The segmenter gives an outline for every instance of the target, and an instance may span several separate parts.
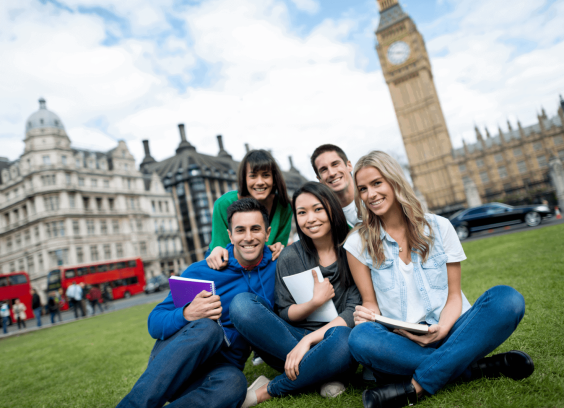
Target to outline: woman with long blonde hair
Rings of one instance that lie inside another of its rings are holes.
[[[362,305],[355,307],[355,326],[349,338],[350,351],[357,361],[372,370],[377,378],[387,377],[395,382],[363,392],[364,407],[401,407],[416,403],[418,398],[426,394],[434,394],[450,381],[505,375],[516,380],[528,377],[534,370],[532,359],[525,352],[513,351],[484,358],[511,335],[524,315],[525,305],[522,295],[510,286],[497,286],[488,290],[471,306],[461,290],[461,263],[466,257],[455,230],[446,218],[426,213],[396,160],[384,152],[374,151],[360,158],[354,169],[356,187],[355,200],[361,223],[351,231],[344,246],[352,275],[362,297]],[[429,327],[427,334],[417,335],[405,330],[390,329],[375,321],[376,315]]]

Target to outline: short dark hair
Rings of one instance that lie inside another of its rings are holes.
[[[336,152],[343,161],[345,165],[349,161],[344,151],[339,147],[335,145],[331,144],[325,144],[316,148],[313,153],[311,157],[311,164],[318,178],[319,174],[315,164],[315,160],[322,154],[328,152]]]
[[[267,209],[255,199],[251,197],[245,197],[232,203],[227,209],[227,215],[228,227],[231,232],[232,228],[231,222],[232,218],[235,213],[244,212],[261,212],[265,226],[265,230],[268,230],[269,226],[269,215]]]
[[[265,150],[260,149],[258,150],[252,150],[247,153],[239,164],[237,179],[238,178],[239,197],[249,197],[250,195],[246,182],[247,170],[247,165],[249,165],[252,171],[255,172],[262,170],[269,170],[272,174],[274,183],[273,188],[273,192],[278,194],[278,199],[283,208],[287,208],[290,203],[290,199],[288,196],[285,180],[279,167],[275,160],[269,152]]]

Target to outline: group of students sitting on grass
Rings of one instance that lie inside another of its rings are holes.
[[[118,407],[161,407],[168,401],[171,407],[250,407],[267,400],[298,392],[317,390],[325,397],[338,396],[360,362],[380,386],[363,392],[364,407],[404,407],[437,392],[449,382],[504,375],[517,380],[530,376],[535,368],[529,355],[517,350],[484,358],[506,340],[516,328],[526,311],[523,296],[511,287],[499,285],[488,290],[471,306],[461,290],[461,263],[466,257],[457,235],[448,219],[425,212],[397,162],[385,152],[374,151],[361,158],[354,168],[340,147],[324,144],[314,151],[311,162],[320,183],[308,182],[295,192],[290,203],[281,171],[269,152],[254,149],[243,158],[238,173],[239,190],[224,194],[214,205],[211,252],[206,260],[190,265],[181,277],[214,281],[217,293],[201,292],[191,303],[176,309],[171,295],[153,309],[148,319],[149,333],[156,339],[147,368]],[[319,267],[324,280],[314,279],[313,299],[297,305],[283,278],[315,268]],[[242,371],[252,348],[267,364],[282,373],[271,380],[261,375],[249,388]],[[378,315],[428,327],[428,334],[417,335],[405,330],[390,329],[375,321]],[[327,323],[308,318],[330,299],[338,315]],[[287,246],[293,217],[299,240]]]

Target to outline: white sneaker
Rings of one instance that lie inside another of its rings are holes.
[[[258,403],[256,395],[256,390],[269,383],[271,381],[266,377],[261,375],[249,386],[247,390],[247,394],[245,400],[240,408],[247,408],[252,407],[257,405]]]
[[[334,381],[332,382],[328,382],[322,385],[320,390],[319,392],[322,397],[329,398],[333,398],[343,393],[346,389],[346,388],[343,383],[342,383],[338,381]]]
[[[257,366],[264,363],[263,359],[260,357],[258,356],[256,357],[252,360],[253,364],[253,366]]]

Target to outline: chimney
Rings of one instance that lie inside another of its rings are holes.
[[[294,168],[292,156],[291,155],[289,156],[288,157],[290,165],[290,167],[289,171],[296,172],[300,173],[299,172],[295,167]]]
[[[144,148],[145,156],[140,166],[142,170],[144,166],[148,164],[156,162],[154,158],[151,156],[150,151],[149,144],[149,140],[142,140]]]
[[[219,147],[219,150],[218,157],[223,157],[227,158],[232,159],[232,157],[229,153],[225,151],[223,144],[222,135],[217,135],[217,139]]]
[[[178,154],[186,150],[194,150],[195,152],[195,147],[190,144],[187,140],[186,137],[184,124],[178,124],[179,131],[180,133],[181,141],[177,149],[176,148],[176,153]]]
[[[247,143],[244,144],[246,152],[247,153],[249,153],[250,149],[249,144]]]

